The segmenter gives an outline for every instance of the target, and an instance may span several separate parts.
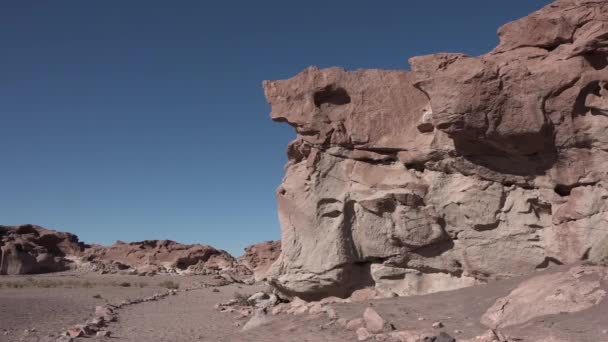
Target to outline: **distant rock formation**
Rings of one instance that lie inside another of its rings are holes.
[[[244,266],[251,270],[254,274],[254,278],[259,281],[265,279],[268,271],[273,263],[277,260],[281,252],[281,241],[267,241],[249,246],[245,248],[245,254],[238,258],[239,264]]]
[[[78,240],[77,236],[67,233],[50,230],[37,226],[29,225],[11,226],[0,226],[0,275],[13,275],[42,273],[62,271],[70,269],[72,261],[67,257],[71,255],[79,255],[87,246]]]
[[[381,290],[402,295],[430,293],[527,273],[554,264],[571,263],[588,257],[608,232],[608,1],[591,0],[558,0],[529,16],[506,25],[499,29],[500,44],[496,49],[478,58],[449,52],[410,59],[412,71],[321,69],[311,67],[289,80],[264,81],[264,91],[272,108],[271,119],[292,125],[298,136],[288,147],[286,174],[276,194],[282,228],[282,253],[271,269],[271,283],[284,294],[312,298],[331,295],[346,296],[357,288],[374,285]]]
[[[85,251],[84,260],[94,264],[94,268],[104,272],[114,272],[122,270],[128,270],[133,273],[144,274],[167,273],[214,274],[224,270],[232,270],[237,266],[235,258],[225,251],[216,249],[210,246],[197,244],[188,245],[169,240],[145,240],[145,241],[125,243],[120,241],[110,246],[93,246]]]
[[[18,226],[0,226],[0,275],[16,275],[46,273],[72,270],[82,272],[117,273],[146,275],[163,274],[221,275],[227,282],[242,281],[250,281],[254,275],[261,280],[270,266],[277,258],[280,252],[280,241],[268,241],[245,248],[246,253],[237,260],[227,252],[210,246],[198,244],[183,244],[169,240],[149,240],[127,243],[119,241],[110,246],[88,245],[80,241],[75,234],[46,229],[39,226],[27,224]]]

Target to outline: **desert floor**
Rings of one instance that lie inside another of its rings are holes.
[[[279,314],[275,316],[269,315],[266,324],[244,332],[242,328],[249,318],[244,318],[235,313],[221,313],[213,305],[234,298],[236,293],[247,295],[266,289],[264,285],[233,284],[217,287],[212,277],[200,276],[156,276],[152,277],[64,273],[60,274],[32,276],[0,276],[0,341],[44,341],[48,335],[57,335],[72,325],[82,323],[93,317],[95,305],[117,304],[126,299],[140,298],[168,290],[166,280],[179,284],[179,293],[159,300],[126,306],[118,310],[118,321],[109,326],[113,337],[92,339],[114,341],[348,341],[357,341],[355,333],[335,325],[325,314],[308,315]],[[367,306],[373,306],[382,317],[393,324],[397,330],[443,331],[459,339],[471,338],[487,331],[479,322],[479,318],[496,299],[509,293],[524,277],[464,289],[421,296],[382,299],[356,303],[332,304],[340,317],[348,319],[360,317]],[[533,341],[551,336],[567,341],[586,342],[608,341],[608,305],[603,303],[590,309],[575,314],[546,316],[526,324],[509,328],[505,332],[512,336],[525,336],[524,341]],[[443,322],[444,327],[436,330],[431,324],[437,321]]]

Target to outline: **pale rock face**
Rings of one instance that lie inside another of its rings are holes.
[[[282,253],[269,271],[270,282],[282,293],[311,299],[332,295],[346,297],[354,290],[370,286],[404,295],[421,294],[457,288],[527,273],[554,263],[572,263],[592,255],[597,242],[608,234],[607,182],[608,178],[608,48],[608,1],[560,0],[523,19],[507,24],[499,30],[500,44],[494,51],[479,57],[447,53],[411,58],[412,71],[356,70],[308,68],[291,79],[264,82],[265,94],[272,108],[271,118],[294,126],[298,136],[289,146],[286,174],[276,194],[282,230]]]

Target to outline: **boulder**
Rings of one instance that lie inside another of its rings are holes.
[[[599,304],[604,300],[608,289],[606,282],[608,278],[608,269],[600,266],[577,266],[567,271],[537,276],[522,283],[508,295],[497,300],[493,306],[488,309],[481,319],[482,323],[492,329],[507,327],[524,323],[538,317],[550,315],[578,312]]]
[[[559,0],[528,16],[503,26],[499,31],[500,45],[494,50],[477,57],[456,53],[444,53],[410,58],[411,71],[373,69],[350,71],[338,67],[323,69],[310,67],[290,79],[263,82],[273,120],[291,125],[298,135],[288,146],[285,176],[276,193],[282,236],[281,253],[267,274],[270,283],[284,295],[316,300],[329,296],[348,297],[354,290],[374,286],[385,294],[414,295],[454,289],[525,274],[556,264],[570,264],[587,258],[597,242],[608,236],[608,175],[608,48],[608,1]]]
[[[371,307],[367,307],[363,313],[363,317],[365,324],[365,326],[369,332],[373,333],[377,333],[381,332],[384,328],[386,323],[384,319]]]

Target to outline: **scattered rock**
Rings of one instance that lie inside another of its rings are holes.
[[[438,321],[437,321],[433,323],[432,326],[432,327],[437,329],[439,328],[443,328],[444,326],[442,322]]]
[[[102,331],[98,331],[96,334],[97,337],[109,337],[111,336],[111,332],[106,330]]]

